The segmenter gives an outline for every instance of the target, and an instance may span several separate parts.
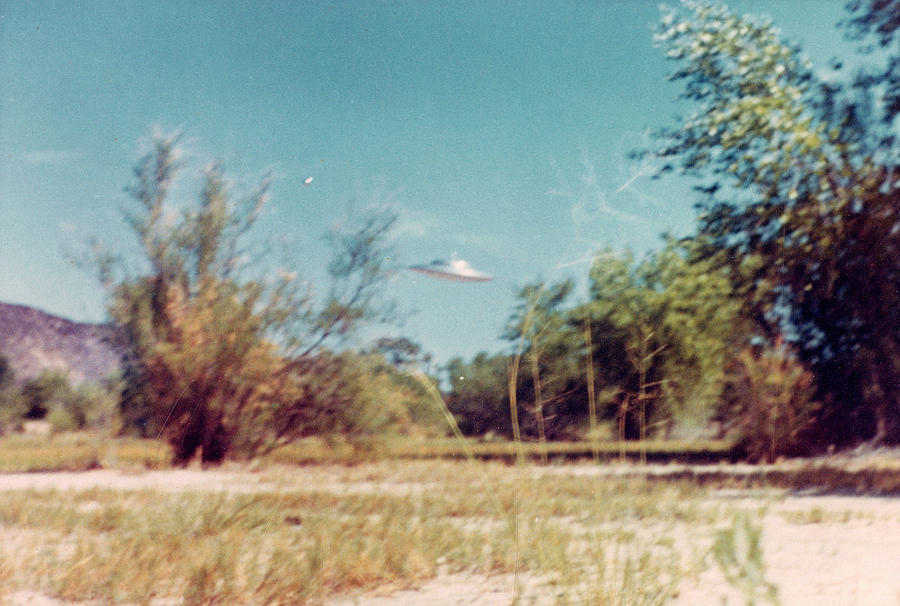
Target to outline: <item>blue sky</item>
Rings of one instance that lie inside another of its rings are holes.
[[[394,242],[398,261],[407,265],[458,255],[498,279],[478,284],[444,283],[407,271],[394,276],[390,290],[412,314],[389,334],[414,338],[441,361],[507,347],[499,338],[520,286],[533,280],[585,279],[591,253],[604,246],[641,252],[658,245],[661,232],[688,233],[695,223],[689,182],[680,180],[650,181],[647,168],[628,161],[627,152],[648,143],[647,128],[674,124],[676,88],[663,80],[671,67],[653,45],[651,30],[659,17],[657,0],[464,1],[228,2],[48,1],[0,2],[0,301],[27,304],[80,321],[103,321],[106,303],[93,275],[72,264],[88,236],[97,235],[113,250],[134,251],[133,238],[121,218],[132,167],[153,129],[182,130],[190,160],[176,196],[195,196],[198,169],[218,159],[240,190],[271,169],[277,180],[258,235],[290,240],[300,274],[315,279],[328,256],[321,235],[351,208],[391,203],[401,214]],[[835,28],[844,0],[746,0],[729,4],[742,11],[766,13],[820,65],[846,47]]]

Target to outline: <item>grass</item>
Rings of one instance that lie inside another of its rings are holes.
[[[542,443],[487,442],[454,438],[421,440],[408,438],[384,438],[345,440],[311,438],[280,448],[258,461],[257,465],[302,465],[332,463],[353,464],[383,460],[494,460],[510,463],[518,460],[541,461],[546,454],[550,461],[588,460],[596,456],[605,461],[618,460],[621,446],[618,442],[556,442]],[[639,467],[632,468],[632,473],[666,481],[686,481],[703,485],[743,487],[766,486],[812,491],[876,495],[900,495],[900,459],[888,457],[866,457],[864,461],[837,458],[814,461],[795,460],[769,465],[746,466],[710,465],[678,469],[666,468],[663,473],[645,472]],[[129,438],[115,438],[83,432],[47,436],[15,435],[0,437],[0,473],[50,471],[80,471],[100,468],[132,470],[169,468],[171,455],[165,442]],[[651,462],[720,463],[734,459],[733,445],[726,441],[649,441],[644,444],[629,442],[623,445],[630,460],[637,460],[643,451]]]
[[[265,457],[266,463],[305,464],[331,462],[356,463],[369,460],[386,459],[476,458],[512,461],[521,453],[527,460],[539,460],[545,455],[554,460],[590,458],[595,452],[608,461],[619,456],[620,446],[617,442],[555,442],[543,443],[485,442],[455,438],[419,440],[407,438],[379,438],[343,440],[306,439],[281,448]],[[170,452],[165,442],[132,438],[116,438],[85,432],[74,432],[45,436],[16,434],[0,437],[0,473],[44,471],[78,471],[99,468],[166,468],[170,462]],[[707,441],[691,442],[659,441],[642,444],[628,442],[625,446],[626,454],[635,459],[643,449],[650,459],[719,461],[732,458],[732,445],[726,441]]]
[[[168,466],[170,458],[168,446],[160,441],[110,437],[86,433],[66,433],[48,436],[22,435],[11,435],[0,438],[0,473],[51,471],[81,471],[103,467],[160,469]]]
[[[63,600],[93,600],[99,603],[178,604],[320,604],[330,596],[384,587],[408,587],[450,572],[508,576],[512,604],[665,604],[677,595],[680,585],[714,567],[749,600],[777,603],[778,589],[766,580],[760,544],[764,512],[709,499],[709,490],[728,483],[716,465],[708,478],[675,474],[658,483],[651,472],[618,477],[577,471],[579,467],[509,466],[499,461],[513,461],[522,447],[535,459],[545,449],[564,459],[586,447],[589,457],[597,444],[525,444],[431,441],[328,442],[312,439],[272,454],[269,459],[256,462],[228,492],[203,488],[174,491],[93,489],[58,492],[54,490],[6,490],[0,500],[0,602],[16,589],[34,589]],[[90,434],[62,434],[48,437],[13,436],[0,439],[0,468],[9,471],[110,467],[133,470],[165,468],[169,451],[159,442],[128,439],[99,440]],[[883,474],[889,484],[897,480],[897,462],[888,460],[860,469],[841,469],[839,464],[791,464],[751,473],[753,485],[784,485],[792,477],[809,484],[818,469],[828,483],[857,481]],[[835,516],[814,508],[783,515],[792,524],[822,524]],[[659,443],[646,448],[681,455],[697,444]],[[611,443],[608,452],[618,454],[618,443]],[[713,451],[726,445],[708,444],[703,447]]]
[[[649,476],[616,477],[602,474],[595,465],[551,466],[445,459],[383,459],[363,464],[290,466],[256,463],[251,468],[230,467],[228,491],[204,485],[178,490],[92,488],[77,490],[30,489],[4,490],[0,499],[0,602],[17,589],[31,589],[62,600],[147,604],[319,604],[331,597],[386,587],[413,587],[433,577],[459,572],[500,578],[514,604],[666,604],[678,594],[680,587],[717,570],[750,603],[778,603],[778,588],[770,583],[760,547],[763,520],[783,492],[771,491],[751,502],[709,497],[718,485],[676,480],[655,483]],[[816,506],[776,514],[793,525],[851,522],[857,515]]]
[[[384,586],[406,587],[444,572],[473,571],[483,574],[520,573],[516,603],[665,604],[680,581],[701,564],[700,554],[683,555],[665,532],[677,525],[694,524],[720,516],[699,506],[703,491],[686,484],[652,484],[642,481],[546,476],[500,465],[444,462],[386,463],[341,470],[340,486],[355,486],[362,479],[405,487],[401,490],[352,492],[310,488],[303,470],[272,470],[257,474],[258,490],[245,494],[192,491],[172,493],[94,489],[62,493],[35,490],[7,491],[0,505],[0,526],[7,540],[0,542],[0,575],[6,587],[30,586],[61,599],[150,604],[154,599],[177,599],[186,604],[315,604],[332,594]],[[640,530],[648,526],[660,530],[649,534]]]

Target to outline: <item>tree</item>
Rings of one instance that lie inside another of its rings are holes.
[[[485,352],[479,352],[469,363],[459,358],[452,358],[446,366],[449,379],[449,388],[446,398],[447,405],[462,432],[467,435],[484,435],[490,433],[507,437],[513,437],[513,433],[508,396],[508,382],[509,356],[504,354],[489,355]]]
[[[612,327],[617,337],[618,359],[627,361],[625,365],[618,364],[618,385],[620,392],[616,416],[617,434],[620,441],[628,437],[646,438],[648,406],[659,395],[663,379],[659,374],[658,355],[667,347],[657,329],[662,321],[662,310],[657,300],[659,294],[653,286],[644,282],[641,267],[635,264],[630,252],[620,257],[607,250],[590,267],[590,311],[593,325]],[[635,433],[630,427],[637,427]]]
[[[577,331],[578,324],[572,322],[567,310],[562,307],[574,290],[574,283],[569,279],[548,286],[540,282],[525,285],[518,294],[519,302],[507,324],[503,337],[518,345],[510,365],[510,390],[516,389],[508,395],[518,401],[520,396],[531,402],[532,433],[542,442],[549,438],[559,439],[572,436],[578,424],[587,414],[582,367],[579,363],[584,346],[581,333]],[[527,381],[519,382],[521,361],[524,359],[528,373]]]
[[[874,442],[900,442],[900,318],[893,311],[900,302],[900,206],[897,199],[896,157],[891,136],[880,136],[876,80],[861,78],[847,86],[819,81],[797,47],[782,41],[769,22],[731,13],[726,8],[698,2],[685,2],[688,11],[667,10],[656,37],[670,58],[680,64],[670,77],[684,84],[682,96],[697,109],[675,128],[659,130],[659,156],[667,161],[666,170],[677,168],[702,180],[698,188],[703,194],[700,234],[709,258],[724,259],[730,267],[736,290],[743,296],[746,316],[755,319],[770,343],[781,334],[797,346],[802,359],[815,371],[826,408],[819,420],[822,439],[850,440],[868,435]],[[884,103],[884,119],[892,118],[892,103]]]
[[[156,135],[151,151],[136,165],[134,183],[128,190],[138,207],[126,217],[138,240],[143,258],[143,271],[128,273],[109,253],[98,254],[101,279],[110,291],[110,315],[122,330],[130,354],[124,377],[126,384],[122,406],[125,419],[143,425],[146,433],[165,436],[172,446],[175,463],[186,464],[198,450],[204,463],[218,463],[229,453],[246,457],[306,434],[310,429],[299,420],[321,419],[321,410],[335,403],[326,398],[329,387],[318,378],[332,376],[341,365],[323,349],[326,344],[349,333],[359,323],[371,317],[384,273],[385,237],[395,218],[390,214],[376,214],[346,223],[330,237],[336,255],[328,270],[333,282],[321,304],[317,304],[312,284],[300,282],[293,271],[269,269],[250,235],[267,199],[270,181],[266,177],[250,193],[235,199],[221,170],[216,164],[205,169],[199,202],[179,212],[168,198],[181,165],[177,136]]]
[[[60,406],[64,403],[72,391],[67,372],[56,370],[45,370],[35,377],[26,382],[21,389],[21,398],[25,406],[24,417],[31,419],[42,419],[53,409]]]
[[[875,37],[879,46],[886,50],[895,40],[900,24],[900,3],[895,0],[851,0],[846,7],[853,17],[844,23],[850,38],[862,41],[868,37]],[[869,66],[857,78],[856,84],[864,88],[878,87],[882,89],[881,96],[883,108],[878,117],[884,124],[889,125],[900,111],[900,53],[895,53],[888,56],[883,66]],[[895,141],[895,134],[888,132],[885,138],[879,142],[879,146],[891,148]],[[864,52],[871,53],[873,46],[864,47]]]
[[[415,342],[406,337],[400,337],[396,338],[387,336],[377,339],[372,345],[370,349],[370,353],[377,354],[384,356],[387,361],[393,365],[400,368],[413,366],[421,361],[427,364],[431,361],[431,355],[427,353],[421,355],[421,346]]]
[[[599,328],[594,337],[597,343],[607,342],[594,350],[606,354],[598,369],[603,384],[619,386],[617,420],[619,437],[646,437],[650,424],[670,430],[677,424],[701,425],[710,418],[723,386],[723,368],[739,326],[736,322],[738,303],[733,297],[727,273],[716,269],[708,260],[692,258],[695,242],[668,239],[663,249],[652,253],[638,264],[630,254],[616,255],[608,251],[597,259],[590,269],[590,310],[592,324]]]

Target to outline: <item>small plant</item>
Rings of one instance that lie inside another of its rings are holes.
[[[717,533],[712,549],[712,553],[716,562],[730,585],[740,591],[745,598],[747,606],[755,606],[760,599],[776,606],[781,603],[778,596],[778,587],[765,579],[765,569],[764,556],[761,542],[762,534],[762,527],[754,524],[746,512],[741,512],[735,516],[732,526]]]

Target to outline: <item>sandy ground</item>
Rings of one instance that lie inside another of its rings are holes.
[[[810,496],[806,497],[789,497],[765,516],[763,526],[763,541],[767,580],[778,586],[781,603],[785,605],[810,606],[900,605],[900,498]],[[724,603],[720,596],[727,596],[727,604],[744,604],[739,594],[729,587],[714,566],[703,573],[697,582],[682,587],[682,595],[674,602],[679,605]],[[811,511],[821,511],[826,520],[833,514],[831,521],[808,523],[790,521],[790,512],[806,514]],[[846,514],[851,518],[846,521],[839,519]]]
[[[770,511],[764,518],[763,537],[767,580],[777,586],[780,603],[785,606],[900,606],[900,498],[817,496],[789,497]],[[495,606],[510,606],[513,581],[511,574],[489,578],[461,575],[448,575],[429,582],[414,591],[397,591],[385,596],[374,593],[331,600],[326,606],[431,606],[437,604],[452,606],[474,605]],[[744,606],[746,599],[728,583],[713,564],[694,581],[685,583],[671,604],[682,606],[724,605]],[[790,522],[791,514],[807,514],[812,509],[833,521],[810,523]],[[539,599],[538,604],[553,604],[552,599]],[[744,498],[745,503],[753,508],[755,499]],[[851,516],[849,521],[840,520],[845,514]],[[770,603],[759,599],[758,604]]]
[[[900,497],[870,497],[822,495],[791,495],[769,504],[762,526],[767,579],[778,586],[782,605],[790,606],[900,606]],[[277,474],[253,473],[241,469],[204,471],[191,469],[132,473],[108,470],[73,473],[0,474],[0,499],[4,490],[42,489],[75,490],[102,487],[129,491],[146,489],[172,491],[195,490],[247,492],[278,489]],[[497,606],[511,604],[513,575],[483,576],[455,574],[443,575],[412,590],[395,590],[389,587],[371,593],[334,598],[326,606],[453,606],[472,605]],[[311,481],[301,483],[319,490],[327,488],[342,492],[407,491],[421,490],[423,485],[368,481],[362,473],[358,479],[349,478],[337,468],[311,467],[290,472]],[[674,605],[744,605],[744,599],[726,583],[714,564],[698,578],[682,585]],[[764,504],[757,494],[737,491],[719,491],[710,498],[753,509]],[[33,592],[21,591],[8,597],[12,606],[58,606],[64,603]],[[567,469],[574,473],[585,473],[584,468]],[[551,473],[568,473],[565,467]],[[291,481],[294,491],[298,484]]]

